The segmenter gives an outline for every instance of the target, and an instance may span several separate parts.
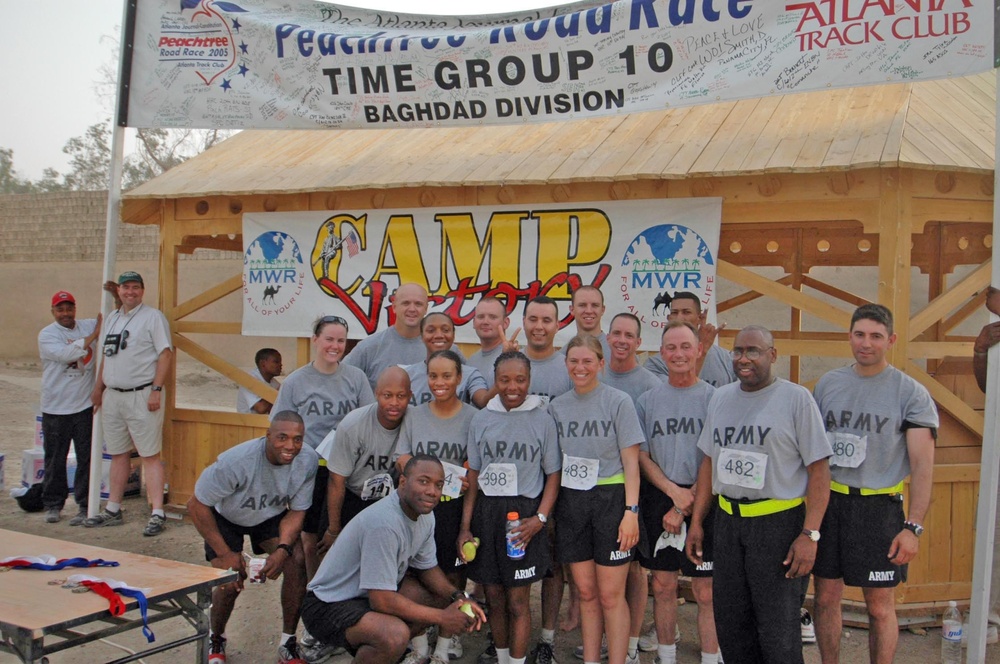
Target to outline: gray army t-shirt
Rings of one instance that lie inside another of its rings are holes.
[[[346,477],[346,489],[356,496],[369,500],[384,497],[384,492],[393,488],[395,470],[393,462],[397,441],[403,424],[394,429],[387,429],[378,421],[378,403],[373,403],[353,411],[343,419],[337,429],[329,434],[320,446],[320,451],[327,461],[327,471]],[[376,477],[366,490],[365,484]]]
[[[272,465],[265,456],[266,439],[262,437],[244,442],[221,453],[215,462],[204,470],[195,485],[194,496],[204,505],[214,507],[217,512],[232,523],[248,527],[255,526],[289,509],[299,511],[308,509],[311,505],[314,482],[318,467],[318,457],[313,449],[305,445],[289,465]]]
[[[492,387],[495,381],[495,371],[494,367],[496,359],[502,354],[503,344],[497,344],[494,348],[484,352],[480,350],[476,352],[466,360],[466,366],[470,365],[478,370],[486,382],[488,387]]]
[[[713,493],[737,499],[793,499],[805,496],[808,482],[806,466],[832,455],[831,446],[827,440],[818,408],[806,388],[777,377],[773,383],[757,391],[745,393],[738,382],[718,388],[709,404],[707,418],[697,446],[713,461]]]
[[[404,367],[410,378],[411,384],[411,407],[431,402],[434,398],[428,384],[427,366],[425,361]],[[488,390],[489,386],[480,372],[474,367],[463,363],[461,380],[457,390],[458,399],[466,403],[472,403],[472,397],[478,390]]]
[[[426,348],[420,336],[412,338],[404,338],[392,326],[360,341],[343,360],[343,364],[358,368],[366,375],[371,387],[374,388],[382,371],[391,366],[405,366],[425,360],[427,355]]]
[[[469,433],[468,458],[469,467],[476,471],[489,471],[489,466],[494,463],[512,464],[516,467],[517,495],[533,499],[538,497],[544,488],[545,476],[561,469],[561,457],[555,423],[542,400],[537,397],[535,407],[528,409],[507,411],[500,403],[499,397],[494,397],[485,409],[475,414],[472,420]]]
[[[565,355],[560,352],[556,352],[547,358],[542,360],[529,359],[531,367],[531,379],[529,389],[529,393],[545,397],[550,400],[573,389],[573,385],[568,373],[565,362]]]
[[[737,380],[729,352],[718,345],[712,345],[709,349],[698,378],[715,387],[719,387],[733,382]],[[657,353],[649,356],[644,365],[646,369],[666,380],[669,371],[661,355]]]
[[[324,374],[316,370],[311,362],[291,373],[281,386],[270,417],[284,410],[296,411],[304,419],[306,443],[315,450],[328,433],[336,428],[342,419],[352,410],[375,402],[373,391],[363,373],[357,368],[341,363],[333,374]]]
[[[435,522],[433,513],[418,516],[416,520],[410,519],[402,510],[398,493],[394,491],[386,498],[377,502],[347,524],[322,562],[308,587],[320,600],[330,603],[368,596],[370,590],[396,591],[409,568],[424,570],[436,567],[436,549],[433,537]]]
[[[624,472],[620,451],[630,446],[639,445],[645,440],[633,402],[626,393],[600,383],[592,390],[580,396],[574,389],[553,399],[548,408],[556,423],[561,452],[567,456],[599,461],[598,478],[606,478]]]
[[[654,374],[641,366],[637,366],[631,370],[624,372],[617,372],[611,369],[607,362],[601,378],[601,383],[620,390],[628,394],[634,403],[644,393],[663,384],[662,380]]]
[[[851,365],[828,372],[817,383],[814,392],[833,450],[830,462],[832,480],[856,488],[880,489],[895,486],[911,473],[904,427],[936,429],[939,425],[939,416],[934,402],[926,388],[911,377],[890,365],[874,376],[860,377]]]
[[[696,482],[699,467],[705,455],[698,448],[697,443],[703,427],[709,402],[715,391],[714,387],[700,380],[690,387],[676,387],[666,382],[640,396],[636,404],[636,410],[646,438],[640,449],[647,452],[668,479],[677,484],[689,486]]]
[[[441,419],[432,413],[428,403],[420,406],[409,408],[404,419],[396,450],[396,458],[405,455],[427,454],[460,467],[467,459],[468,433],[472,418],[479,410],[465,403],[457,414],[448,419]]]

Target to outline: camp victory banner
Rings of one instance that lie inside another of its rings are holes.
[[[495,295],[506,303],[511,319],[510,332],[520,327],[525,302],[542,294],[558,300],[562,329],[571,323],[569,300],[571,290],[584,284],[600,287],[606,298],[605,329],[615,313],[632,312],[643,322],[643,349],[656,349],[669,309],[669,299],[678,291],[694,292],[713,314],[722,199],[698,198],[463,208],[244,213],[243,334],[306,337],[320,315],[340,315],[349,322],[349,338],[362,338],[395,322],[389,299],[399,284],[413,282],[424,285],[430,294],[430,310],[446,312],[456,323],[456,340],[478,344],[471,323],[475,305],[482,296]],[[572,325],[556,338],[560,346],[574,334]]]
[[[391,13],[305,0],[137,0],[125,125],[136,127],[250,128],[361,128],[518,123],[582,118],[815,90],[967,75],[989,70],[994,65],[994,4],[986,0],[622,0],[605,4],[592,0],[551,8],[498,15],[451,17]]]

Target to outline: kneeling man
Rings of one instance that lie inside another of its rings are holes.
[[[311,447],[303,445],[305,432],[302,418],[294,411],[284,410],[274,416],[265,437],[244,442],[220,454],[216,462],[204,470],[187,505],[190,516],[205,541],[206,558],[215,568],[237,570],[241,576],[237,582],[220,586],[213,590],[209,663],[225,663],[225,628],[247,575],[243,555],[243,536],[249,534],[254,554],[270,553],[257,580],[276,579],[283,574],[282,599],[283,630],[279,651],[280,662],[299,661],[295,636],[306,579],[303,554],[299,540],[306,510],[311,504],[319,457]]]
[[[480,627],[486,615],[467,595],[450,584],[436,562],[433,509],[439,502],[444,481],[443,467],[436,458],[425,455],[414,455],[405,466],[396,491],[359,514],[345,526],[310,583],[303,605],[303,622],[312,635],[325,644],[345,647],[354,655],[354,662],[396,662],[404,653],[411,637],[433,624],[448,634]],[[472,616],[461,609],[465,603],[470,605]]]

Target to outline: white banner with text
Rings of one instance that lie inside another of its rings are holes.
[[[605,296],[604,331],[615,314],[625,312],[634,314],[643,322],[643,350],[656,349],[672,296],[681,290],[697,294],[714,322],[716,272],[722,201],[718,197],[461,208],[244,213],[243,334],[254,335],[308,337],[315,320],[324,315],[340,315],[349,321],[349,337],[359,339],[394,323],[390,296],[401,283],[421,283],[430,294],[430,311],[445,311],[456,324],[456,341],[478,343],[470,322],[479,298],[490,294],[504,300],[511,318],[511,331],[520,327],[525,302],[542,294],[559,302],[561,331],[556,342],[561,346],[574,334],[569,307],[570,292],[581,285],[596,285]]]
[[[367,128],[518,123],[585,118],[823,89],[959,76],[991,70],[994,60],[994,7],[987,0],[621,0],[604,4],[591,0],[550,8],[497,15],[449,17],[382,12],[307,0],[138,0],[128,105],[129,127],[253,128]]]

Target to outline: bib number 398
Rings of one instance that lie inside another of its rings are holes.
[[[753,452],[724,449],[719,455],[716,468],[720,481],[724,484],[752,489],[763,489],[768,458],[765,454]]]
[[[561,478],[561,486],[579,490],[588,490],[596,486],[599,467],[599,460],[576,457],[564,454]]]
[[[479,485],[485,495],[492,496],[518,496],[517,483],[517,468],[515,464],[509,463],[491,463],[479,474]]]

